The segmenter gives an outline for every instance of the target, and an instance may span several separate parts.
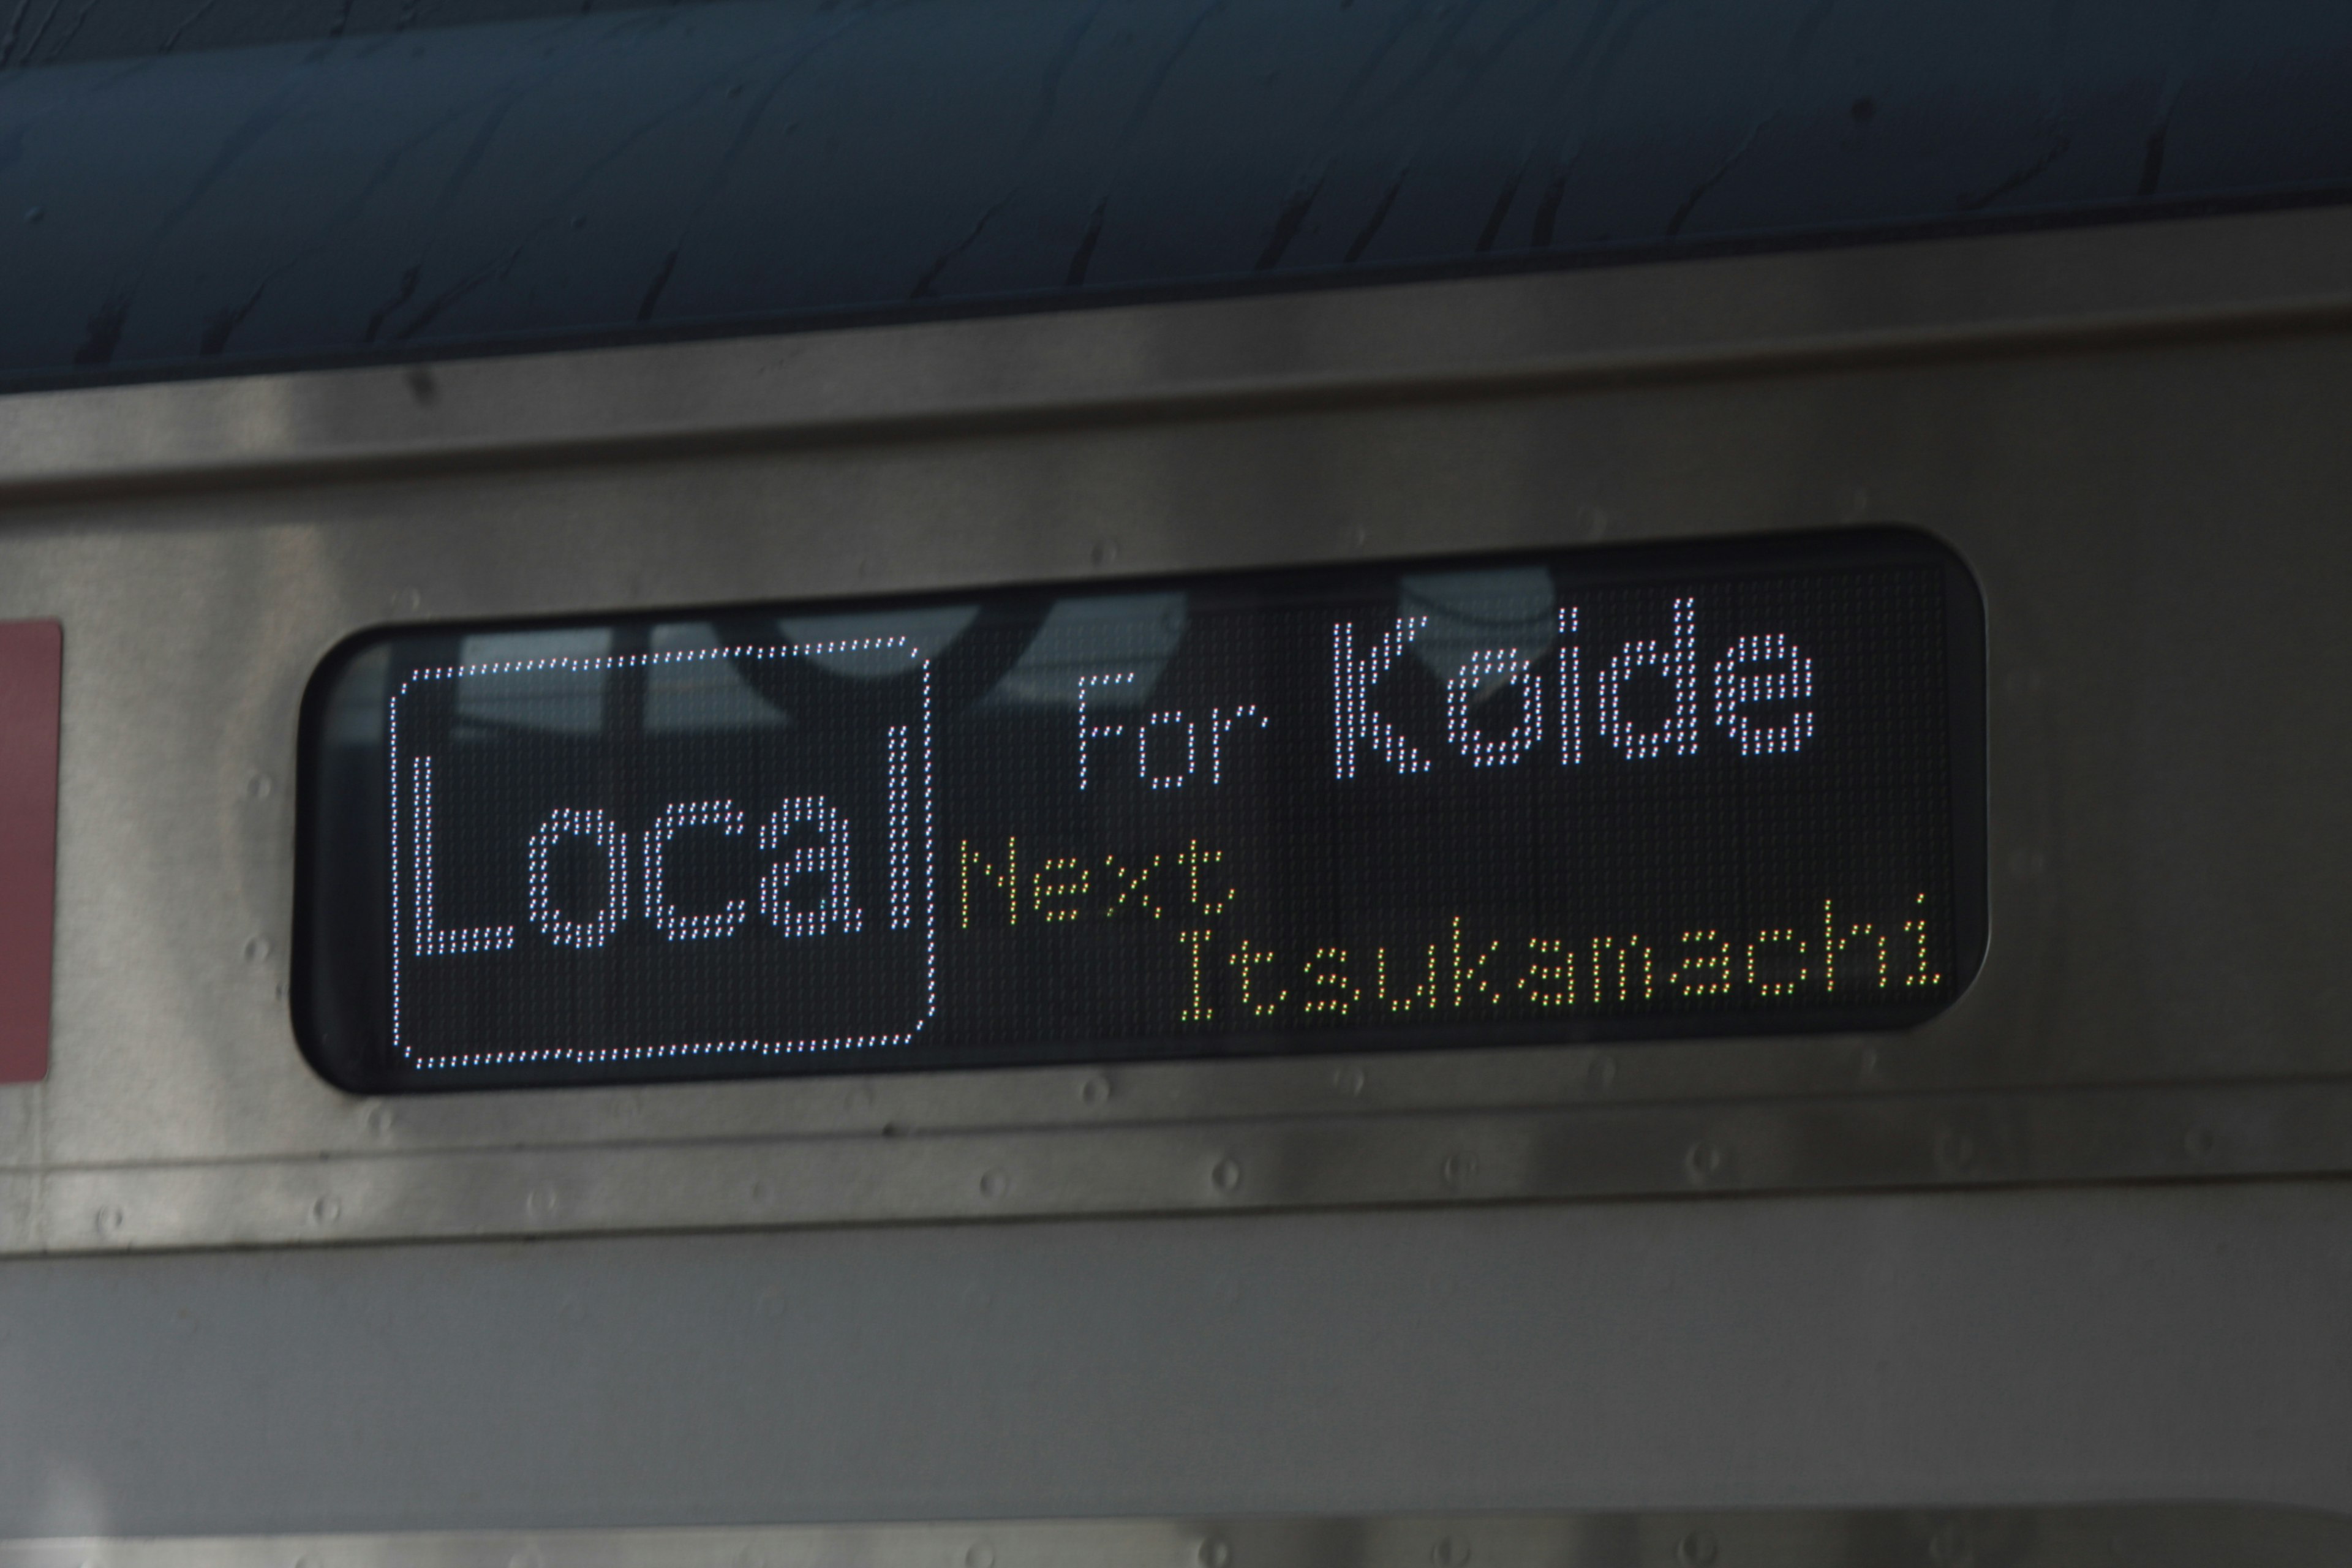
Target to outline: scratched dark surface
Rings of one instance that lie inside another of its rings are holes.
[[[2329,0],[713,0],[656,8],[499,0],[0,0],[0,385],[31,385],[656,337],[1550,265],[2336,197],[2352,187],[2352,7]]]

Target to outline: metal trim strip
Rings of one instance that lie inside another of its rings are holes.
[[[509,461],[877,435],[1077,418],[1098,421],[1319,402],[1459,395],[1596,381],[1621,382],[1910,357],[2352,323],[2352,293],[2337,260],[2352,244],[2352,205],[2055,231],[1177,303],[367,368],[0,395],[0,496],[204,482],[382,466]]]
[[[771,1226],[1526,1202],[1617,1196],[1970,1188],[2056,1182],[2203,1180],[2308,1175],[2338,1171],[2352,1140],[2352,1085],[2342,1082],[1788,1101],[1356,1119],[725,1142],[52,1169],[0,1179],[0,1251],[52,1253],[711,1230]]]
[[[2126,1562],[2140,1568],[2271,1568],[2352,1560],[2352,1517],[2313,1510],[2234,1504],[2159,1504],[1958,1510],[1596,1512],[1502,1515],[1404,1515],[1259,1520],[1131,1519],[495,1532],[26,1540],[0,1542],[0,1568],[633,1568],[638,1564],[719,1563],[771,1568],[854,1563],[877,1568],[1087,1568],[1108,1562],[1145,1568],[1454,1568],[1540,1563],[1570,1568],[1957,1568],[1998,1563],[2008,1568],[2079,1568]]]

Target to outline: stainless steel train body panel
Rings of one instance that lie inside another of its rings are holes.
[[[2352,1185],[2220,1177],[2352,1170],[2344,1017],[2346,639],[2352,216],[2312,213],[437,366],[37,395],[0,402],[0,616],[59,616],[67,630],[55,1044],[47,1082],[0,1090],[0,1246],[21,1256],[0,1261],[0,1563],[801,1560],[1192,1560],[1220,1541],[1234,1562],[1586,1560],[1759,1562],[2097,1563],[2336,1561],[2341,1520],[2249,1511],[2007,1514],[2038,1505],[2210,1500],[2352,1510]],[[1937,1024],[1895,1037],[355,1100],[301,1066],[285,1009],[296,705],[317,657],[349,630],[386,620],[496,616],[1811,528],[1871,519],[1931,528],[1971,561],[1990,610],[1993,941],[1978,985]],[[1900,1517],[1495,1521],[1479,1510],[1950,1509]],[[1126,1523],[755,1531],[793,1521],[1030,1519],[1118,1514]],[[554,1245],[277,1246],[573,1234]],[[936,1225],[992,1215],[1066,1216],[1052,1225]]]
[[[610,1531],[853,1522],[1874,1508],[1955,1510],[2214,1500],[2352,1513],[2351,1192],[2337,1183],[2095,1187],[754,1231],[730,1234],[19,1258],[1,1262],[0,1539]],[[2209,1563],[2267,1562],[2251,1531]],[[1547,1562],[1479,1541],[1472,1564]],[[248,1559],[288,1568],[299,1546]]]
[[[2336,827],[2352,770],[2338,739],[2350,654],[2339,634],[2347,453],[2336,405],[2352,293],[2336,283],[2352,222],[2321,211],[2119,229],[446,366],[28,395],[10,402],[0,615],[62,615],[67,626],[55,1066],[46,1084],[0,1091],[6,1249],[179,1246],[913,1218],[2318,1171],[2352,1167],[2352,1064],[2340,1043],[2351,847]],[[287,1013],[296,710],[316,659],[344,635],[387,619],[521,616],[1773,531],[1899,519],[1948,539],[1979,574],[1990,615],[1991,948],[1980,978],[1942,1018],[1895,1036],[451,1096],[363,1104],[315,1079],[297,1058]]]

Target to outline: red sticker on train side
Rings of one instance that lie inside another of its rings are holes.
[[[45,1077],[48,1062],[62,629],[57,621],[0,622],[0,1082],[34,1082]]]

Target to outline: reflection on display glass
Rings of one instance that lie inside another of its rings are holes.
[[[572,625],[395,629],[346,644],[314,681],[306,725],[303,901],[298,1008],[307,1049],[328,1077],[360,1089],[1125,1060],[1900,1026],[1938,1012],[1972,976],[1983,936],[1981,608],[1964,567],[1921,536],[1882,531],[1794,541],[987,594],[950,603],[737,608]]]

